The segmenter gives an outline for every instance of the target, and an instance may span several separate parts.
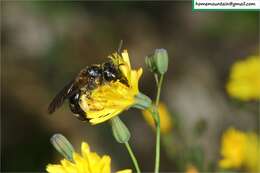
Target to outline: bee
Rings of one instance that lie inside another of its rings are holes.
[[[86,113],[82,110],[79,104],[82,95],[85,94],[89,96],[93,90],[99,86],[106,84],[107,82],[116,81],[118,80],[123,83],[127,85],[127,81],[120,71],[119,68],[120,65],[118,65],[112,62],[112,60],[109,60],[109,61],[102,64],[97,64],[85,67],[77,74],[75,78],[66,85],[54,98],[50,104],[48,108],[48,112],[51,114],[55,112],[59,107],[61,107],[65,100],[69,100],[69,106],[71,111],[79,120],[83,121],[87,121]]]

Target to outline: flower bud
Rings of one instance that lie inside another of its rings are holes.
[[[156,49],[153,55],[147,56],[145,59],[145,63],[147,67],[151,72],[156,73],[162,75],[167,71],[168,67],[168,54],[166,50],[162,48],[160,49]]]
[[[50,141],[56,150],[68,160],[73,161],[73,155],[74,149],[70,142],[61,134],[55,134],[51,137]]]
[[[127,127],[126,126],[121,120],[118,116],[115,116],[115,117],[111,119],[112,129],[113,134],[117,142],[121,143],[125,143],[128,142],[131,136],[131,135]]]
[[[154,62],[156,66],[157,71],[162,75],[167,71],[168,67],[168,54],[166,50],[167,49],[156,49],[154,55]]]
[[[156,73],[156,66],[154,60],[153,55],[152,55],[145,57],[145,63],[148,69],[149,70],[153,73]]]

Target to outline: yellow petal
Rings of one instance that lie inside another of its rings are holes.
[[[60,165],[56,165],[51,164],[47,165],[46,171],[50,173],[67,173],[67,171]]]
[[[128,65],[129,69],[131,69],[131,66],[129,56],[127,50],[124,50],[122,53],[122,57],[125,63]]]
[[[71,173],[79,173],[77,171],[77,167],[75,166],[76,165],[67,160],[63,159],[61,162],[61,164],[66,171],[66,172]]]
[[[137,93],[139,92],[138,86],[138,82],[143,72],[143,69],[141,68],[136,71],[132,71],[131,74],[131,80],[130,78],[131,82],[131,87],[132,87],[134,91],[132,92]]]
[[[90,153],[90,149],[89,145],[85,142],[82,142],[81,147],[81,151],[83,158],[87,158],[88,154]]]
[[[113,112],[112,112],[109,114],[102,117],[97,118],[93,119],[92,118],[89,122],[94,125],[95,124],[97,124],[108,120],[117,115],[124,110],[118,110]]]
[[[223,135],[222,137],[221,146],[221,154],[223,158],[219,163],[220,167],[225,168],[237,168],[241,167],[244,161],[245,155],[246,139],[246,135],[240,131],[233,128],[229,128]]]
[[[126,170],[122,170],[115,172],[118,173],[132,173],[132,170],[130,169],[124,169]]]
[[[111,158],[108,156],[103,156],[100,163],[100,173],[110,173],[111,169],[111,165],[110,167],[111,163]]]
[[[75,163],[75,167],[77,168],[77,172],[80,173],[85,173],[86,168],[88,168],[88,166],[84,166],[89,162],[85,162],[84,158],[82,158],[79,154],[75,153],[73,155],[73,159]]]
[[[259,100],[260,98],[260,56],[252,56],[245,59],[246,60],[241,60],[236,62],[232,65],[229,80],[226,87],[227,91],[228,94],[232,97],[239,99],[243,101],[255,100]]]

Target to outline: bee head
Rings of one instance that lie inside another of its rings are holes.
[[[103,76],[106,81],[111,81],[115,80],[119,78],[119,75],[118,68],[116,68],[114,64],[111,62],[107,62],[103,64]]]
[[[102,74],[102,68],[101,70],[100,66],[94,65],[90,67],[87,69],[87,74],[91,77],[96,78],[101,76]]]

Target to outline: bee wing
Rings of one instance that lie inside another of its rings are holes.
[[[50,104],[48,108],[48,112],[51,114],[64,103],[65,100],[70,97],[77,92],[78,92],[78,88],[75,85],[75,83],[73,79],[72,81],[65,86],[54,98]]]

